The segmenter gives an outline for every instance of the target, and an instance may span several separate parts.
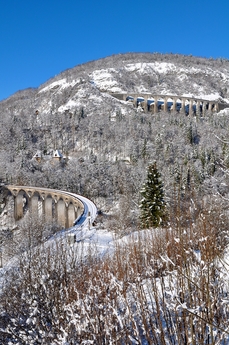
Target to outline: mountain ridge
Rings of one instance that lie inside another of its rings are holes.
[[[65,79],[70,82],[67,88],[71,88],[71,83],[74,79],[93,83],[100,91],[115,92],[149,92],[161,94],[174,94],[178,95],[187,94],[192,94],[197,97],[200,94],[215,94],[228,102],[229,96],[227,88],[229,80],[229,61],[224,59],[218,59],[216,60],[175,54],[141,53],[128,53],[126,54],[120,54],[85,63],[66,70],[54,77],[46,81],[37,88],[30,88],[19,91],[2,101],[0,103],[15,99],[28,93],[33,90],[34,94],[39,93],[53,83],[57,85],[59,81]]]

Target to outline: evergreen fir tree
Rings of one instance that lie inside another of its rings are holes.
[[[166,221],[166,205],[164,197],[163,185],[160,178],[160,174],[157,168],[156,163],[154,163],[148,166],[147,179],[141,191],[142,198],[140,206],[141,212],[141,223],[143,228],[156,227],[162,224]]]

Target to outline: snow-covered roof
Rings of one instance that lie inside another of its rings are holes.
[[[38,150],[33,157],[34,158],[41,158],[41,152],[42,151]]]
[[[53,153],[53,158],[62,158],[63,156],[59,150],[55,150]]]

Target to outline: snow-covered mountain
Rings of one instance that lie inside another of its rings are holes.
[[[129,102],[122,101],[112,96],[114,93],[164,95],[174,95],[200,98],[229,103],[229,61],[221,59],[217,60],[170,54],[130,54],[116,55],[74,67],[52,78],[38,88],[31,88],[20,91],[0,103],[0,162],[0,178],[13,180],[17,183],[34,184],[47,187],[66,189],[70,188],[77,193],[86,193],[89,198],[92,194],[111,195],[116,193],[117,182],[119,186],[119,192],[123,193],[123,178],[129,181],[135,194],[143,181],[146,167],[149,160],[157,159],[162,173],[168,183],[172,183],[174,164],[182,165],[192,161],[201,181],[206,169],[207,163],[211,164],[210,155],[214,161],[228,160],[229,150],[212,140],[216,137],[224,137],[227,143],[227,118],[220,124],[214,123],[215,128],[211,128],[212,123],[205,118],[197,128],[195,120],[181,115],[182,125],[175,121],[171,122],[166,113],[162,119],[143,112],[139,114],[137,109]],[[52,167],[49,163],[54,149],[59,149],[69,162],[64,167]],[[35,164],[33,158],[37,151],[42,155],[42,164]],[[119,179],[121,163],[124,162],[122,179]],[[137,177],[135,163],[140,164]],[[198,153],[192,144],[198,144]],[[132,184],[137,181],[138,186]],[[125,163],[129,164],[128,170]]]
[[[45,83],[37,89],[30,89],[18,92],[6,100],[2,101],[0,104],[2,111],[6,107],[10,107],[14,115],[18,115],[22,110],[37,111],[40,113],[48,114],[53,111],[63,113],[67,110],[73,111],[79,107],[86,107],[91,110],[95,107],[110,105],[120,108],[120,102],[111,98],[110,94],[115,93],[140,93],[176,95],[191,97],[192,96],[212,100],[220,100],[229,104],[229,92],[228,88],[229,78],[229,61],[221,59],[217,60],[169,54],[165,55],[157,54],[124,54],[110,57],[81,65],[63,72]]]

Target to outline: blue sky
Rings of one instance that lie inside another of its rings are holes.
[[[216,58],[221,57],[229,59],[229,0],[223,0],[214,1],[210,0],[145,0],[139,1],[121,0],[111,1],[100,0],[96,1],[92,0],[0,0],[0,101],[17,91],[29,87],[36,87],[62,71],[82,63],[108,56],[114,54],[130,52],[148,52],[175,53]]]

